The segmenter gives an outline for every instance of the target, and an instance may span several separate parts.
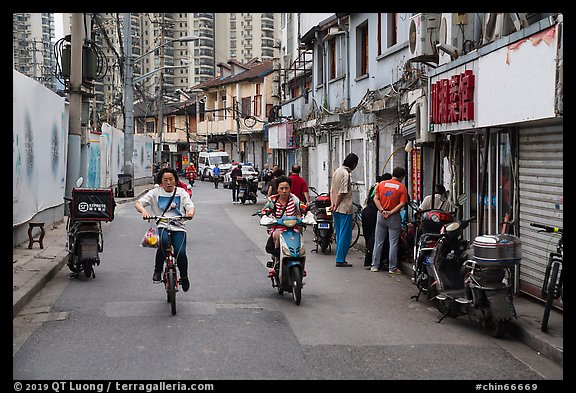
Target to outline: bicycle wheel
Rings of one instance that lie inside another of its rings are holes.
[[[173,269],[168,270],[168,287],[167,291],[168,301],[170,302],[172,315],[176,315],[176,277],[175,273]]]
[[[355,220],[353,220],[352,229],[352,235],[351,240],[350,247],[353,247],[357,242],[360,236],[361,231],[361,227],[359,221]]]
[[[560,263],[553,261],[552,264],[552,268],[548,283],[548,289],[544,311],[542,318],[541,325],[541,332],[547,332],[548,325],[550,313],[554,300],[556,297],[557,287],[556,283],[560,267]]]

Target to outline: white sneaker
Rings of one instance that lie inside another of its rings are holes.
[[[373,272],[379,272],[379,268],[374,266],[372,267],[371,267],[370,271]]]

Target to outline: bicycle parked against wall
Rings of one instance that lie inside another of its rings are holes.
[[[171,225],[176,221],[191,219],[190,217],[178,216],[150,216],[144,220],[154,220],[163,221],[168,223],[167,233],[168,235],[167,239],[166,256],[164,263],[164,270],[162,278],[162,282],[164,283],[167,296],[167,300],[171,305],[171,311],[172,315],[176,315],[176,294],[179,290],[179,285],[181,282],[178,278],[178,271],[176,262],[176,258],[173,254],[172,235]]]
[[[538,232],[542,232],[560,234],[557,244],[555,252],[549,252],[548,261],[545,272],[543,284],[541,290],[541,294],[545,301],[544,311],[541,323],[541,332],[547,332],[550,313],[555,299],[560,299],[561,304],[563,304],[563,229],[558,227],[553,227],[536,223],[530,223],[530,226],[540,228]]]
[[[353,212],[352,225],[352,233],[350,247],[353,247],[357,242],[361,234],[362,224],[362,206],[356,203],[352,203],[356,210]],[[335,232],[333,235],[333,240],[336,241]]]
[[[350,247],[353,247],[357,242],[361,234],[362,224],[362,206],[357,203],[353,203],[353,205],[356,209],[353,214],[352,230],[352,234]]]

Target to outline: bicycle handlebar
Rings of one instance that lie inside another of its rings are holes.
[[[170,221],[174,221],[191,220],[192,218],[193,217],[179,216],[151,216],[144,218],[143,216],[143,220],[147,220],[147,221],[151,220]]]
[[[563,231],[563,229],[558,227],[553,227],[542,224],[536,223],[530,223],[530,226],[542,229],[546,232],[553,233],[562,233]]]

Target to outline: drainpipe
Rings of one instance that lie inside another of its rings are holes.
[[[349,75],[350,65],[349,31],[346,27],[342,22],[341,17],[338,17],[338,25],[341,29],[345,31],[346,41],[346,82],[347,80],[346,89],[346,109],[350,109],[350,73]]]

